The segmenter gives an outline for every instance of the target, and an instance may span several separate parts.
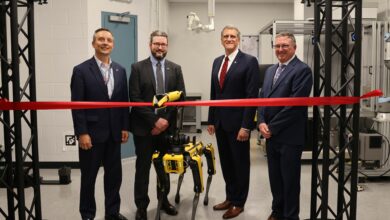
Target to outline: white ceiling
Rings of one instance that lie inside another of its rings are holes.
[[[215,0],[217,4],[218,3],[277,3],[292,3],[295,1],[293,0]],[[205,3],[209,1],[207,0],[167,0],[170,2],[190,3],[200,3],[204,2]],[[382,0],[364,0],[363,5],[364,5],[368,3],[379,3],[377,2]]]
[[[218,3],[275,3],[275,0],[215,0],[217,4]],[[191,3],[202,3],[202,2],[206,3],[209,1],[207,0],[167,0],[170,2]],[[292,3],[295,1],[293,0],[277,0],[278,3]]]

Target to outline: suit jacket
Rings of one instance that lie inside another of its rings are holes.
[[[282,143],[299,145],[303,145],[305,142],[305,134],[307,123],[307,107],[303,106],[279,106],[275,107],[259,107],[259,123],[265,122],[268,126],[272,134],[272,140]],[[274,76],[278,67],[278,63],[268,68],[265,74],[264,84],[260,93],[261,98],[293,97],[306,97],[310,95],[313,81],[311,68],[295,57],[285,68],[274,85],[272,87]]]
[[[212,71],[210,97],[211,100],[232,99],[255,98],[257,97],[259,88],[259,67],[257,59],[252,56],[239,51],[236,56],[228,71],[225,79],[223,88],[221,89],[219,85],[219,80],[218,78],[219,70],[224,59],[224,55],[217,58],[213,61]],[[255,125],[254,120],[256,109],[255,107],[209,107],[208,123],[218,128],[220,127],[227,131],[238,131],[241,127],[249,129],[253,129]]]
[[[129,81],[129,97],[132,102],[148,102],[152,103],[153,98],[156,94],[156,82],[150,57],[132,65],[131,69],[131,73]],[[168,129],[172,133],[176,127],[176,120],[177,112],[175,107],[167,107],[164,113],[156,115],[154,107],[134,107],[131,109],[130,120],[130,131],[134,134],[140,136],[146,136],[151,135],[151,131],[154,127],[156,121],[161,117],[167,119],[170,125]],[[182,91],[185,95],[185,87],[181,67],[178,65],[168,60],[165,60],[165,92],[178,91]]]
[[[114,89],[110,100],[109,97],[107,87],[104,82],[103,77],[94,57],[74,67],[71,82],[71,101],[78,101],[103,102],[128,102],[128,92],[126,72],[124,68],[117,63],[112,62],[113,75],[114,79]],[[92,143],[101,143],[106,141],[110,136],[116,141],[121,141],[121,130],[129,130],[129,108],[124,108],[87,109],[72,110],[72,114],[75,133],[78,137],[81,134],[89,134],[91,137]]]

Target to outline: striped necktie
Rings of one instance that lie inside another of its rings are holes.
[[[277,68],[277,69],[273,79],[273,85],[275,84],[280,76],[281,72],[285,69],[286,65],[282,64]]]

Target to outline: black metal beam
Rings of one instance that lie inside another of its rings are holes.
[[[7,189],[7,208],[0,206],[0,219],[14,220],[16,216],[20,220],[29,219],[42,219],[41,205],[39,165],[37,122],[37,112],[28,110],[20,111],[6,111],[0,112],[0,121],[3,125],[4,129],[4,148],[0,149],[0,187]],[[13,102],[26,101],[36,101],[35,57],[34,12],[34,3],[37,0],[0,0],[0,46],[1,78],[2,82],[0,90],[0,97],[9,100],[11,96]],[[33,192],[32,198],[25,196],[25,189],[31,187]],[[8,46],[10,46],[11,58],[9,58],[7,52]],[[12,97],[10,94],[10,88],[12,88]],[[20,71],[23,69],[27,69],[27,71]],[[7,30],[11,33],[7,35]],[[26,80],[21,83],[21,79]],[[13,120],[10,119],[13,114]]]
[[[347,109],[347,105],[317,107],[313,107],[313,131],[314,135],[313,142],[312,183],[310,219],[335,219],[339,220],[346,219],[356,220],[357,206],[357,176],[359,119],[359,104],[354,104],[352,109]],[[313,93],[315,97],[323,96],[327,97],[334,96],[360,96],[361,37],[361,16],[362,4],[361,0],[343,0],[316,0],[314,9],[315,21],[314,39],[316,44],[314,50],[314,89]],[[338,120],[338,146],[331,146],[330,135],[332,118]],[[331,180],[337,184],[337,192],[336,203],[329,201],[330,185]],[[341,20],[333,18],[332,12],[337,8],[341,10]],[[341,60],[341,65],[338,71],[332,68],[334,60]],[[349,26],[353,26],[355,41],[351,40]],[[351,163],[347,170],[346,155],[347,150]],[[352,10],[355,12],[355,18],[351,19]],[[318,163],[319,158],[322,154],[322,164]],[[350,115],[346,113],[350,110]]]

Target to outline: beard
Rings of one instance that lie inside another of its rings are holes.
[[[152,54],[155,59],[161,61],[159,60],[163,60],[166,56],[167,52],[165,51],[166,52],[160,51],[152,51]]]

